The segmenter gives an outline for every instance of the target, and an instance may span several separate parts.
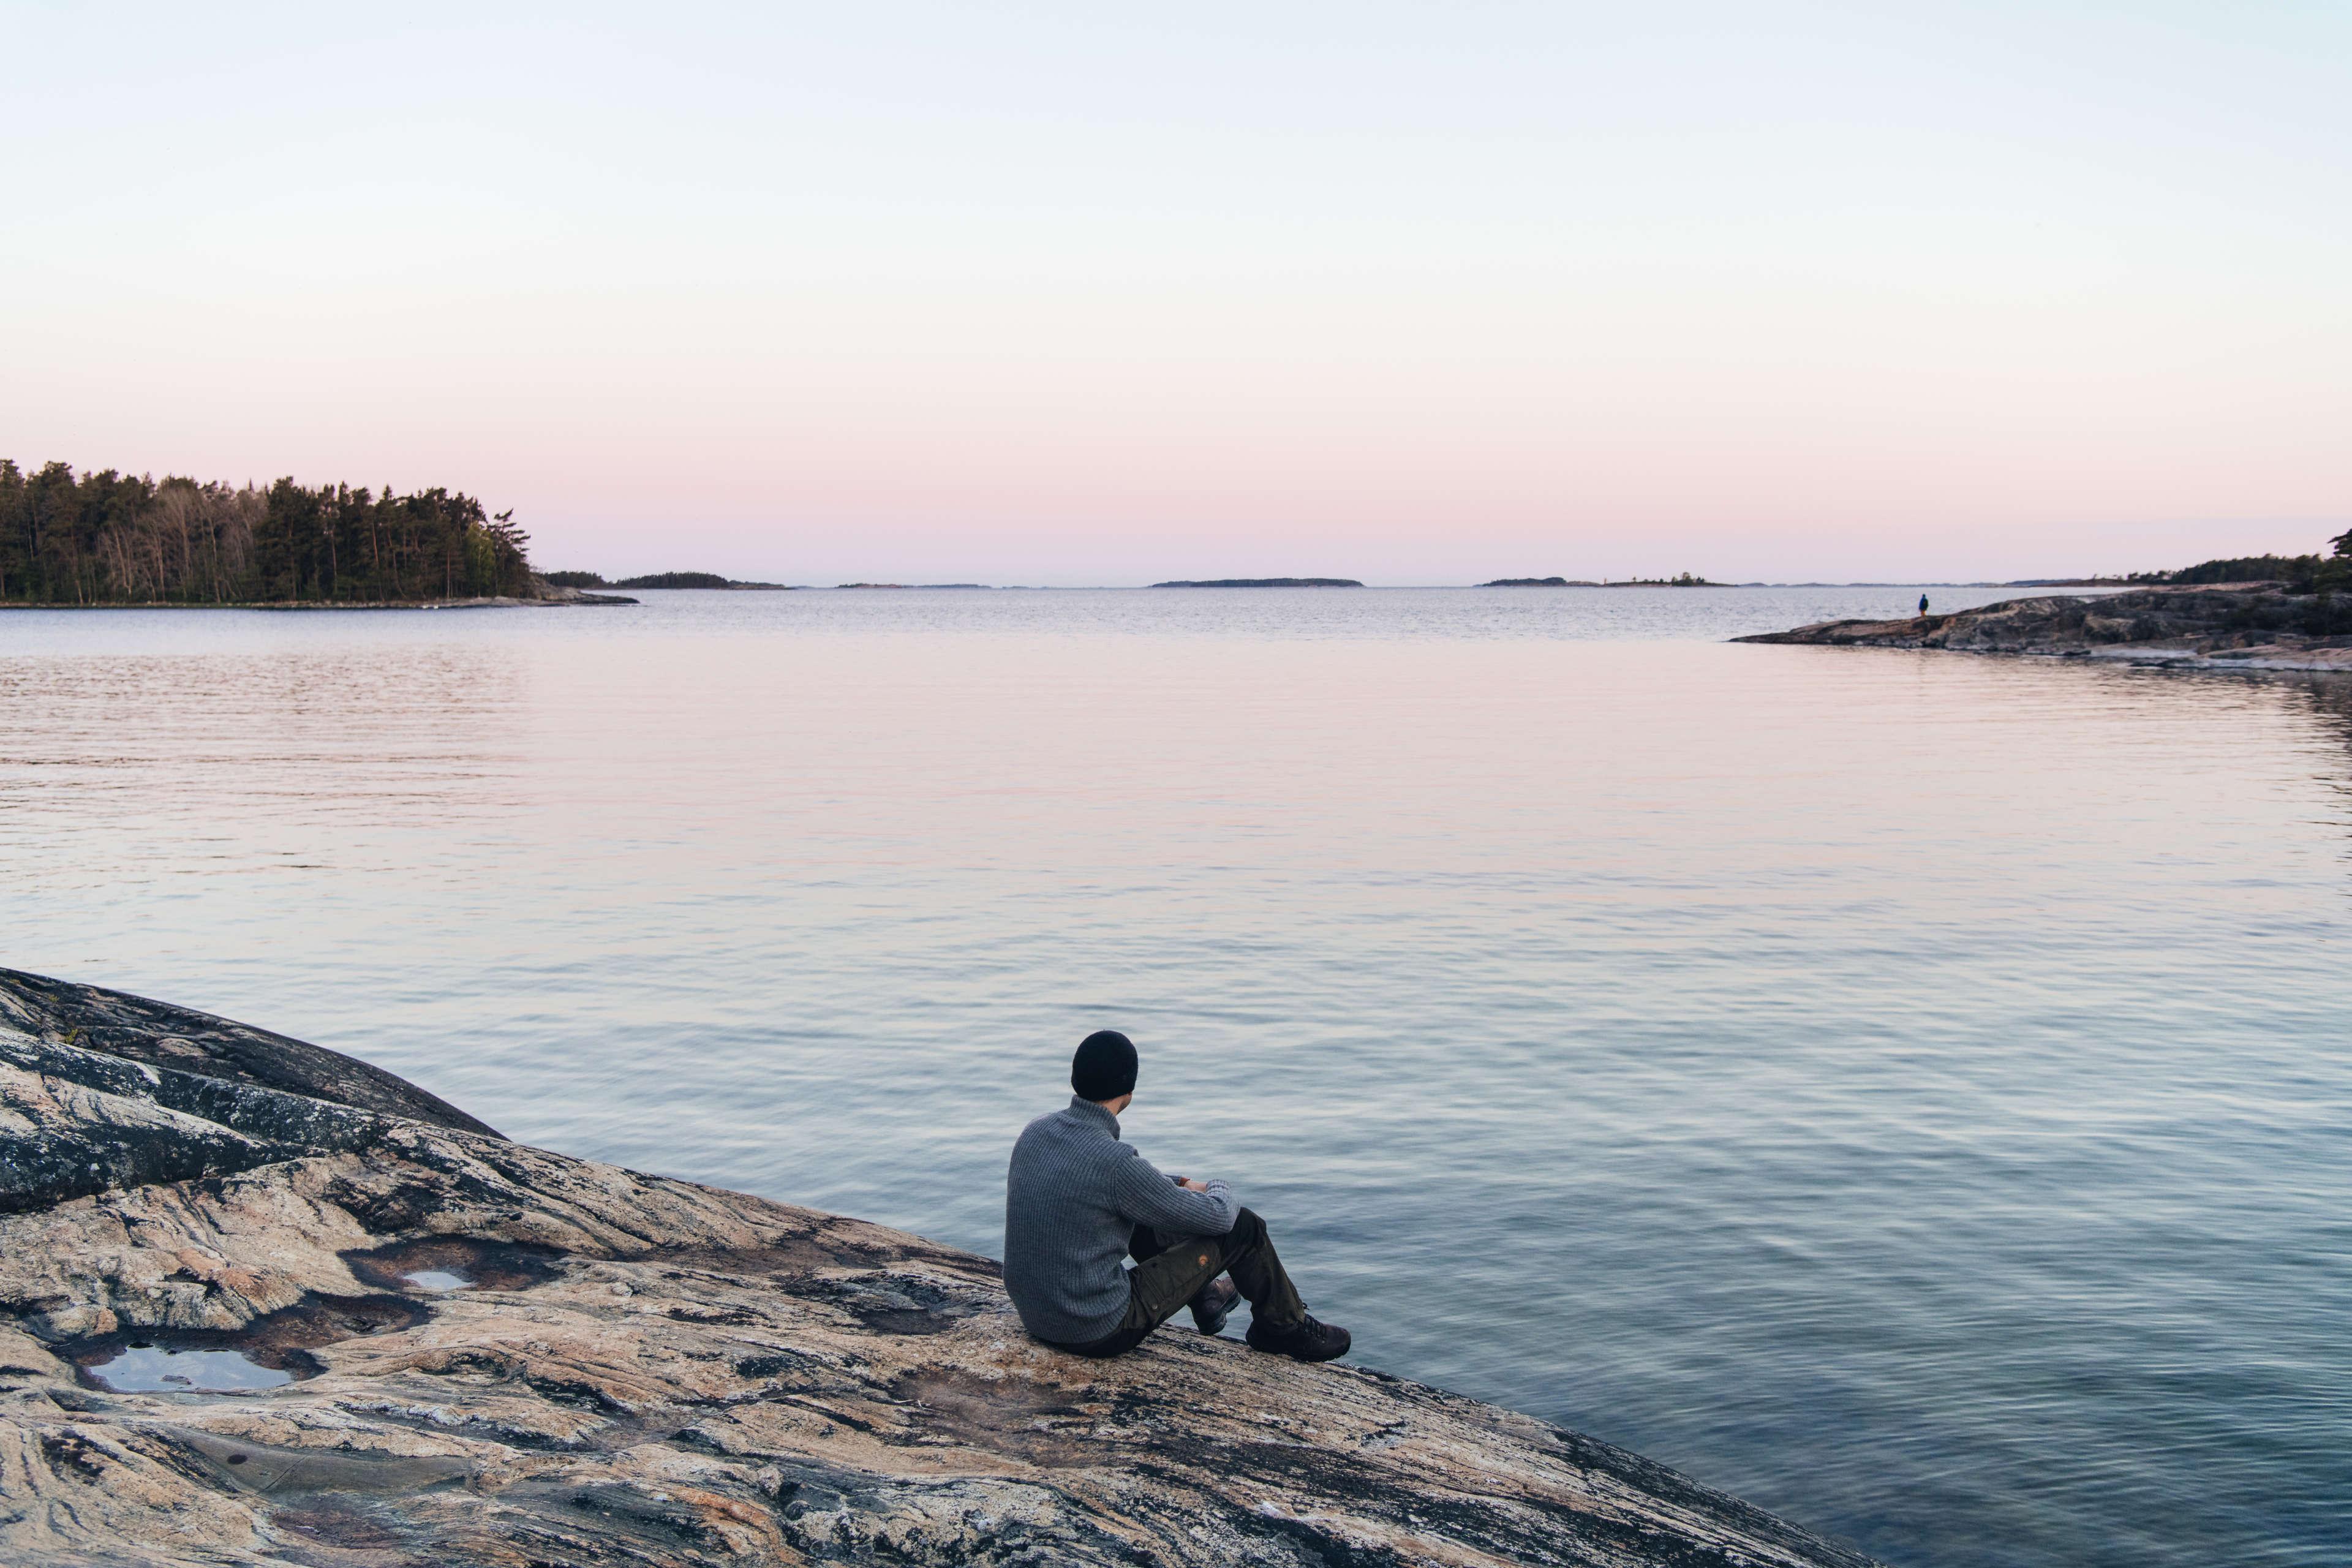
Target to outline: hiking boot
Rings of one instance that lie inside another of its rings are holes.
[[[1239,1290],[1229,1279],[1218,1279],[1202,1288],[1190,1302],[1194,1325],[1202,1335],[1214,1336],[1220,1333],[1241,1298]]]
[[[1254,1319],[1245,1337],[1251,1348],[1271,1353],[1285,1354],[1303,1363],[1325,1362],[1347,1353],[1351,1345],[1351,1336],[1346,1329],[1320,1322],[1310,1315],[1293,1325],[1274,1325],[1262,1319]]]

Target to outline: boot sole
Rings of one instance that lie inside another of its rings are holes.
[[[1261,1353],[1282,1355],[1304,1363],[1316,1364],[1335,1360],[1348,1353],[1353,1348],[1351,1341],[1327,1352],[1304,1352],[1285,1347],[1263,1345],[1253,1341],[1248,1342],[1251,1349]]]

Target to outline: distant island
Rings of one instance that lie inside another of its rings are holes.
[[[1278,577],[1275,578],[1236,578],[1208,580],[1181,580],[1155,583],[1153,588],[1280,588],[1321,587],[1360,588],[1365,586],[1360,580],[1312,577]]]
[[[264,488],[99,470],[79,474],[68,464],[54,461],[29,472],[0,458],[0,604],[49,606],[151,605],[402,605],[450,602],[612,603],[535,574],[526,554],[529,537],[508,511],[490,516],[474,497],[436,487],[405,494],[341,484],[306,488],[287,476]]]
[[[1654,586],[1692,587],[1700,586],[1727,586],[1685,572],[1671,578],[1612,580],[1572,580],[1558,576],[1496,579],[1479,584],[1484,587],[1609,587]]]
[[[672,572],[630,577],[609,583],[597,573],[583,571],[560,571],[544,574],[544,580],[552,584],[575,588],[614,587],[625,589],[688,590],[790,591],[790,584],[730,580],[719,574],[698,572]]]
[[[837,584],[837,590],[892,590],[913,591],[985,589],[990,585],[973,583],[935,584],[908,584],[859,582]]]

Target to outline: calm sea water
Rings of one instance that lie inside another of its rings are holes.
[[[1905,1565],[2339,1564],[2352,1558],[2352,693],[2330,684],[1894,653],[1724,646],[1734,633],[1904,607],[1912,590],[832,593],[651,595],[640,609],[414,614],[0,614],[0,962],[204,1006],[366,1056],[535,1142],[869,1216],[993,1254],[1011,1136],[1064,1097],[1067,1050],[1090,1027],[1127,1028],[1146,1062],[1128,1134],[1167,1169],[1226,1175],[1269,1219],[1315,1310],[1356,1330],[1360,1361],[1488,1397],[1630,1446]]]

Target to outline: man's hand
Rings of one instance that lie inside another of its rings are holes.
[[[1177,1184],[1185,1189],[1203,1194],[1207,1193],[1209,1189],[1206,1184],[1193,1179],[1180,1177]]]

